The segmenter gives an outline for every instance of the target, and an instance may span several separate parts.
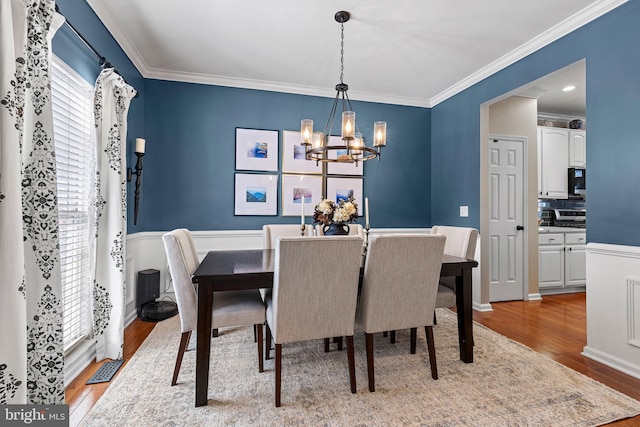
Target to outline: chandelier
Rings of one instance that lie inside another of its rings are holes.
[[[346,11],[340,11],[335,14],[335,20],[341,24],[341,47],[340,82],[336,86],[336,96],[323,132],[313,132],[313,119],[301,119],[301,145],[305,147],[306,160],[316,160],[316,163],[323,162],[357,163],[375,158],[379,159],[381,147],[386,146],[386,122],[378,121],[374,123],[373,140],[373,148],[365,145],[364,138],[360,132],[355,120],[356,114],[353,110],[348,94],[348,85],[343,82],[344,72],[344,23],[350,19],[350,13]],[[329,144],[335,118],[339,105],[341,109],[341,134],[342,144],[338,145]],[[335,151],[335,155],[329,155],[330,151]]]

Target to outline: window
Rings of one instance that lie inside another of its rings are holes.
[[[63,326],[64,350],[68,351],[76,344],[90,336],[92,328],[91,307],[90,233],[89,210],[94,165],[93,88],[85,80],[58,58],[54,56],[52,61],[51,78],[51,89],[53,109],[54,139],[56,154],[57,178],[57,192],[59,215],[59,231],[62,280]]]

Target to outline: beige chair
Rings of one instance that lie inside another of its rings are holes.
[[[448,226],[432,226],[431,234],[440,234],[446,237],[444,252],[446,254],[469,259],[474,259],[478,232],[476,229],[472,228]],[[440,278],[440,285],[438,289],[438,297],[436,303],[436,308],[456,307],[455,282],[455,278],[451,277]]]
[[[273,291],[271,297],[267,299],[267,317],[266,348],[268,353],[272,335],[275,343],[275,406],[280,407],[281,401],[282,344],[331,337],[346,336],[351,392],[356,393],[355,367],[353,341],[355,313],[357,298],[362,246],[362,239],[356,236],[337,237],[332,235],[324,237],[280,237],[277,242],[275,258]]]
[[[171,386],[176,384],[182,360],[192,332],[197,328],[197,291],[190,278],[200,263],[189,230],[185,229],[177,229],[162,235],[177,302],[181,325],[182,333]],[[254,325],[257,331],[258,353],[258,361],[259,371],[263,373],[262,344],[262,325],[265,320],[265,306],[259,294],[255,289],[248,291],[215,292],[212,316],[212,328],[219,328],[233,326]]]
[[[373,344],[373,333],[410,328],[411,339],[410,350],[413,355],[416,350],[417,326],[425,326],[432,377],[438,378],[432,326],[439,278],[446,237],[437,235],[398,234],[396,235],[377,235],[370,238],[357,317],[357,321],[362,327],[365,333],[369,387],[370,392],[375,392]]]
[[[277,237],[284,236],[290,237],[301,236],[301,231],[300,224],[265,224],[263,227],[263,249],[275,249]],[[310,234],[313,227],[312,225],[305,225],[305,237]]]
[[[358,236],[363,239],[364,239],[364,229],[362,225],[361,224],[351,223],[353,224],[349,224],[349,235],[352,236]],[[315,227],[315,232],[317,236],[324,236],[323,230],[323,225],[318,223]]]

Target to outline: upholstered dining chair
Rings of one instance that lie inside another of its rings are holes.
[[[375,392],[375,384],[373,344],[373,333],[410,328],[410,353],[416,353],[417,326],[424,326],[426,334],[432,378],[438,379],[435,348],[432,328],[438,283],[446,237],[438,235],[397,234],[395,235],[378,235],[370,237],[357,316],[357,322],[363,327],[365,334],[369,391]]]
[[[431,230],[431,234],[438,234],[446,236],[446,240],[444,252],[446,254],[469,259],[474,259],[477,239],[478,235],[478,231],[473,228],[449,226],[433,226]],[[451,277],[445,277],[440,279],[440,284],[438,288],[438,295],[436,303],[436,308],[441,308],[456,307],[455,278]],[[434,314],[434,323],[435,321],[435,312]]]
[[[276,238],[283,236],[291,237],[296,236],[301,236],[301,229],[300,224],[265,224],[263,227],[263,249],[275,249],[276,245]],[[305,231],[304,235],[306,236],[310,235],[313,228],[313,225],[305,225]]]
[[[359,237],[364,239],[364,229],[362,225],[360,224],[355,223],[353,224],[349,224],[349,235],[352,236],[359,236]],[[315,227],[315,232],[317,236],[324,236],[323,228],[323,224],[317,224]]]
[[[355,364],[353,342],[355,313],[357,298],[362,246],[362,239],[356,236],[333,236],[319,237],[281,237],[277,239],[275,257],[273,291],[267,301],[267,312],[266,351],[269,352],[271,336],[275,343],[275,406],[280,407],[281,400],[282,345],[286,343],[342,336],[346,337],[351,392],[356,393]]]
[[[176,385],[183,357],[191,336],[192,331],[196,330],[197,322],[197,294],[195,286],[191,281],[191,276],[198,266],[199,261],[190,232],[186,229],[177,229],[162,235],[178,307],[182,333],[171,385]],[[223,327],[253,325],[257,329],[258,357],[259,372],[263,372],[263,345],[262,326],[265,320],[265,306],[259,294],[256,290],[246,291],[227,291],[215,293],[212,315],[212,328],[217,329]]]

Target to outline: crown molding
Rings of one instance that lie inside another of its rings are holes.
[[[144,77],[153,79],[212,85],[229,87],[288,93],[322,97],[334,98],[337,95],[335,89],[310,86],[287,84],[276,82],[259,80],[235,78],[198,73],[189,73],[150,68]],[[349,90],[349,96],[352,101],[362,101],[400,105],[406,106],[429,107],[428,102],[423,99],[413,98],[408,98],[385,95]]]
[[[546,31],[535,37],[528,42],[460,81],[429,100],[430,107],[433,107],[468,88],[553,42],[570,33],[627,2],[629,0],[603,0],[594,3]]]
[[[592,4],[521,46],[429,99],[409,98],[355,91],[350,92],[350,96],[353,100],[430,108],[435,106],[525,57],[627,2],[629,0],[601,0]],[[144,78],[205,84],[307,95],[333,98],[336,92],[332,89],[257,80],[234,78],[196,73],[186,73],[150,68],[120,25],[114,18],[103,0],[86,0],[89,5],[106,27]]]

